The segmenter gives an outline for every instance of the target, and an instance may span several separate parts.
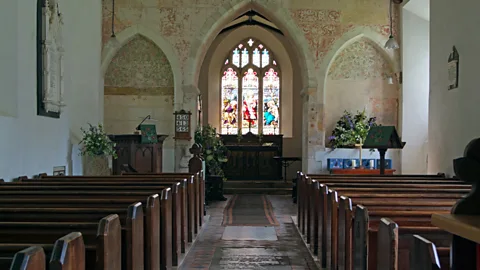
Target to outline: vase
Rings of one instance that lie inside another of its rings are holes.
[[[95,156],[91,156],[85,155],[83,161],[83,175],[86,176],[102,176],[111,175],[111,171],[109,167],[109,160],[108,156],[102,155]]]

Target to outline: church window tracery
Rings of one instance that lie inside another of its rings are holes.
[[[280,110],[281,76],[279,67],[270,50],[257,40],[250,38],[242,42],[232,49],[226,60],[222,69],[221,90],[221,134],[236,134],[241,130],[242,135],[250,131],[254,134],[262,134],[267,135],[280,134]]]

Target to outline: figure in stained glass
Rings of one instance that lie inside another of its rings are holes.
[[[263,116],[264,126],[263,130],[264,134],[279,134],[279,121],[280,87],[280,81],[277,72],[271,67],[265,74],[263,81]]]
[[[238,77],[235,72],[232,68],[228,68],[224,73],[222,80],[222,124],[221,126],[222,134],[235,134],[238,127],[238,119],[237,115],[238,109]]]
[[[257,74],[254,70],[250,68],[244,73],[242,85],[242,93],[243,103],[242,110],[243,116],[242,129],[244,133],[249,131],[255,134],[259,133],[258,132],[258,101],[259,83]]]

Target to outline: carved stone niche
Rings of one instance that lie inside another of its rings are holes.
[[[59,8],[60,4],[60,0],[39,0],[42,5],[41,11],[42,21],[38,21],[40,29],[38,29],[37,34],[41,40],[37,46],[42,46],[37,49],[38,56],[37,73],[38,78],[37,93],[37,115],[59,118],[63,107],[65,106],[64,99],[64,66],[63,62],[64,52],[62,33],[63,23],[63,18]]]

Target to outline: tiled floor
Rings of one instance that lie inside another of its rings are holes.
[[[258,227],[247,228],[243,227],[230,227],[223,239],[232,239],[233,231],[239,232],[236,240],[222,240],[225,229],[222,225],[223,215],[223,210],[227,202],[213,202],[206,211],[210,217],[210,221],[189,253],[181,269],[210,269],[214,270],[229,269],[258,269],[281,270],[317,269],[290,218],[296,213],[296,205],[292,203],[291,196],[275,195],[269,195],[268,197],[272,203],[276,217],[280,225],[274,227],[275,232],[278,240],[238,240],[257,238],[262,231],[269,235],[267,239],[275,239],[270,229]]]

